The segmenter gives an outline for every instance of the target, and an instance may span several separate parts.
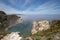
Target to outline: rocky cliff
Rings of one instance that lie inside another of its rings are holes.
[[[0,12],[0,31],[6,31],[13,26],[14,26],[19,23],[22,23],[22,18],[15,15],[7,15],[5,12],[1,11]]]
[[[43,21],[34,21],[33,24],[31,33],[34,34],[35,34],[40,31],[43,31],[44,29],[44,31],[51,28],[50,27],[49,21],[45,20],[41,20]]]
[[[39,31],[37,30],[37,32],[36,31],[33,31],[34,35],[31,36],[33,38],[33,40],[60,40],[60,20],[53,20],[49,23],[49,21],[48,21],[48,24],[49,26],[46,27],[46,23],[45,26],[46,28],[47,28],[46,30],[45,29],[43,29],[44,31],[40,30]],[[40,26],[43,27],[43,26]],[[33,27],[34,28],[34,26]],[[36,21],[35,21],[36,22]],[[43,25],[43,24],[42,25]],[[38,27],[38,26],[37,26]],[[48,27],[48,28],[47,27]],[[38,29],[39,29],[39,28]],[[36,29],[35,30],[36,30]]]

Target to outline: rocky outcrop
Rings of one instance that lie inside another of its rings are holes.
[[[0,31],[6,31],[13,26],[14,26],[19,23],[22,23],[22,18],[15,15],[7,15],[5,12],[1,11],[0,12]]]
[[[10,32],[10,33],[5,33],[4,35],[3,34],[0,34],[0,36],[1,37],[0,40],[33,40],[31,36],[26,36],[24,37],[23,35],[20,34],[20,32]],[[3,36],[2,35],[3,35]],[[5,36],[4,36],[5,35]],[[1,36],[2,36],[2,37]]]
[[[11,32],[13,33],[8,34],[4,37],[0,40],[22,40],[22,38],[19,34],[19,32]]]
[[[43,30],[38,30],[37,32],[35,28],[35,31],[31,32],[34,33],[34,35],[32,35],[33,40],[60,40],[60,20],[52,20],[50,23],[49,21],[45,21],[48,22],[49,25],[50,25],[49,27],[48,26],[45,26],[46,27],[46,31],[45,28]],[[36,21],[35,22],[36,25],[39,21],[36,23]],[[37,26],[35,25],[37,29]],[[43,26],[41,26],[42,28]],[[41,23],[41,20],[40,23]],[[46,25],[46,24],[43,24]],[[34,24],[34,23],[33,24]],[[42,24],[41,24],[42,25]],[[48,28],[47,28],[48,27]],[[39,28],[38,28],[39,29]],[[44,31],[43,31],[44,30]]]
[[[44,29],[44,31],[51,28],[50,27],[49,21],[45,20],[41,20],[43,21],[35,21],[34,20],[32,29],[31,33],[34,34],[35,34],[39,31],[43,31]]]

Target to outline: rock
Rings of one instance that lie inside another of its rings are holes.
[[[19,23],[22,23],[22,18],[15,15],[7,15],[5,12],[1,11],[0,12],[0,31],[6,31],[13,26],[14,26]]]
[[[19,34],[19,32],[13,32],[9,34],[8,34],[4,37],[0,40],[21,40],[22,38]]]
[[[32,29],[31,33],[34,34],[35,34],[39,31],[43,31],[44,29],[44,31],[51,28],[50,27],[49,21],[45,20],[41,20],[43,21],[35,21],[34,20]]]
[[[34,40],[30,37],[26,37],[25,40]]]

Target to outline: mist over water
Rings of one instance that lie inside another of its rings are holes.
[[[51,15],[17,15],[20,16],[23,18],[23,22],[20,24],[18,24],[9,30],[10,31],[15,31],[16,32],[17,31],[24,35],[26,35],[31,34],[32,24],[33,21],[42,20],[46,20],[50,21],[55,20],[60,20],[60,15],[58,14],[55,14]]]

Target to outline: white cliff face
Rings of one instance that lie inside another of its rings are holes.
[[[10,19],[9,21],[9,25],[6,29],[5,27],[5,31],[6,31],[10,28],[18,24],[23,22],[22,17],[15,16],[17,17],[14,16],[12,19],[12,17],[10,18],[10,15],[8,18]]]
[[[17,19],[17,23],[22,23],[23,22],[22,17]]]
[[[22,38],[18,33],[20,32],[13,32],[9,34],[8,34],[4,37],[0,40],[21,40]]]
[[[33,33],[31,34],[35,34],[39,31],[43,31],[44,29],[44,31],[50,28],[50,26],[49,21],[45,20],[41,21],[34,21],[33,23],[33,27],[31,32]]]

